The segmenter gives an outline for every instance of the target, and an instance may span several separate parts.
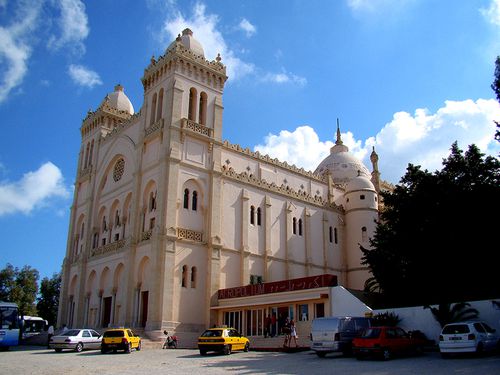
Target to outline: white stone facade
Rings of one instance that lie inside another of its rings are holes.
[[[214,61],[205,60],[202,47],[187,28],[159,59],[152,59],[143,76],[144,104],[137,114],[120,86],[107,96],[96,111],[88,113],[81,126],[82,143],[70,223],[66,256],[64,262],[58,325],[103,327],[114,326],[143,327],[147,335],[154,336],[165,329],[187,337],[195,337],[209,325],[225,323],[224,312],[218,309],[217,290],[260,282],[269,282],[325,274],[336,275],[340,285],[361,290],[369,272],[360,263],[359,243],[368,248],[378,214],[378,193],[361,162],[349,164],[353,159],[337,134],[337,142],[317,173],[309,172],[222,140],[223,89],[226,79],[225,68],[219,57]],[[246,325],[244,318],[238,327],[243,330]],[[372,176],[380,176],[375,168]]]

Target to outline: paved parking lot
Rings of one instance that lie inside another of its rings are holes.
[[[129,354],[102,354],[98,351],[86,351],[81,353],[67,352],[59,353],[39,347],[18,347],[6,352],[0,352],[0,374],[129,374],[219,374],[223,373],[240,374],[319,374],[323,375],[330,374],[382,375],[397,374],[456,374],[465,375],[469,374],[494,375],[500,374],[500,355],[493,355],[480,358],[468,357],[442,360],[438,353],[426,353],[419,357],[398,358],[389,361],[369,360],[359,361],[353,358],[346,358],[339,356],[328,356],[322,360],[310,351],[293,353],[257,352],[242,353],[236,352],[228,356],[220,355],[209,355],[202,357],[196,350],[180,349],[175,350],[147,349]]]

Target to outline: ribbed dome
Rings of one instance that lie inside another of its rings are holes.
[[[132,115],[134,114],[134,110],[133,106],[131,102],[124,92],[124,87],[119,84],[114,87],[115,91],[107,95],[108,101],[108,105],[121,111],[125,111]]]
[[[205,57],[204,52],[204,50],[200,42],[197,41],[193,36],[193,31],[188,28],[187,28],[182,31],[182,35],[179,35],[175,41],[171,43],[169,47],[167,48],[169,49],[178,41],[180,41],[184,47],[190,50],[194,53],[203,57]]]
[[[337,140],[335,145],[330,150],[330,154],[319,164],[314,173],[321,174],[329,171],[335,183],[346,183],[359,175],[370,178],[370,173],[366,166],[359,160],[355,156],[350,153],[348,147],[343,144],[340,138],[340,130],[337,128]]]

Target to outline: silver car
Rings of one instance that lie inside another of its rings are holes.
[[[64,349],[70,349],[75,351],[80,352],[85,349],[100,349],[101,345],[101,335],[96,331],[92,329],[71,329],[67,331],[58,335],[52,336],[49,343],[49,348],[53,348],[56,352],[60,352]]]
[[[454,353],[480,353],[494,350],[500,347],[500,339],[495,330],[483,321],[468,321],[464,322],[451,323],[444,326],[439,337],[439,347],[441,355],[445,358]]]

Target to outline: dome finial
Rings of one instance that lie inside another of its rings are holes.
[[[339,119],[337,117],[337,129],[336,136],[337,138],[335,144],[338,145],[342,145],[343,143],[341,139],[340,127],[339,123]]]

